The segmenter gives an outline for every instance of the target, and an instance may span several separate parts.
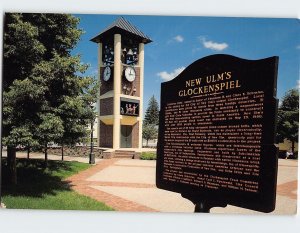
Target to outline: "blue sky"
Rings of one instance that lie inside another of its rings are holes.
[[[278,89],[277,96],[280,100],[286,91],[292,88],[299,88],[300,40],[300,27],[299,20],[295,19],[248,18],[201,17],[187,16],[144,16],[122,15],[131,23],[151,38],[153,42],[145,46],[144,112],[150,98],[153,94],[159,102],[160,96],[160,83],[173,77],[194,61],[206,56],[214,54],[228,54],[246,59],[254,60],[274,56],[279,56],[278,82],[277,85]],[[82,61],[91,65],[87,73],[97,75],[97,45],[90,40],[119,17],[121,15],[91,15],[77,14],[81,21],[79,25],[85,32],[78,45],[72,53],[82,55]]]

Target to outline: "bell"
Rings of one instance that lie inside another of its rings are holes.
[[[133,56],[133,52],[132,49],[129,49],[128,53],[126,54],[129,56]]]

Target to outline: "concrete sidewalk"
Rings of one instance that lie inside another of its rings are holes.
[[[155,161],[150,161],[123,159],[100,160],[96,166],[70,178],[69,180],[72,184],[74,189],[78,192],[103,202],[119,211],[139,211],[162,212],[194,212],[194,206],[189,200],[182,198],[180,194],[159,189],[155,185]],[[298,165],[296,160],[279,160],[279,165],[278,180],[276,210],[272,214],[295,214],[297,201],[297,171]],[[231,213],[258,214],[258,212],[228,205],[226,208],[213,208],[210,213]]]

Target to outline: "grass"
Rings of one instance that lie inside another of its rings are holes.
[[[32,159],[29,160],[25,159],[17,159],[17,165],[18,185],[8,185],[6,181],[7,179],[6,160],[3,159],[3,188],[2,192],[3,198],[2,202],[5,203],[6,207],[12,209],[42,209],[65,210],[113,210],[113,209],[100,202],[79,194],[72,190],[70,184],[65,179],[70,176],[90,167],[91,165],[77,162],[57,161],[48,161],[48,165],[46,169],[44,166],[44,161]]]
[[[141,160],[156,160],[156,153],[154,152],[142,152],[142,155],[140,157]]]

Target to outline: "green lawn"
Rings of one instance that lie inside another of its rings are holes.
[[[7,208],[14,209],[44,209],[67,210],[113,210],[113,209],[100,202],[94,200],[88,197],[79,194],[72,190],[69,183],[65,179],[70,176],[90,167],[91,165],[77,162],[55,161],[48,161],[48,165],[45,169],[43,160],[25,159],[18,159],[17,167],[18,183],[16,186],[7,184],[7,174],[5,165],[7,161],[3,159],[3,188],[2,193],[3,197],[2,201],[6,206]]]

